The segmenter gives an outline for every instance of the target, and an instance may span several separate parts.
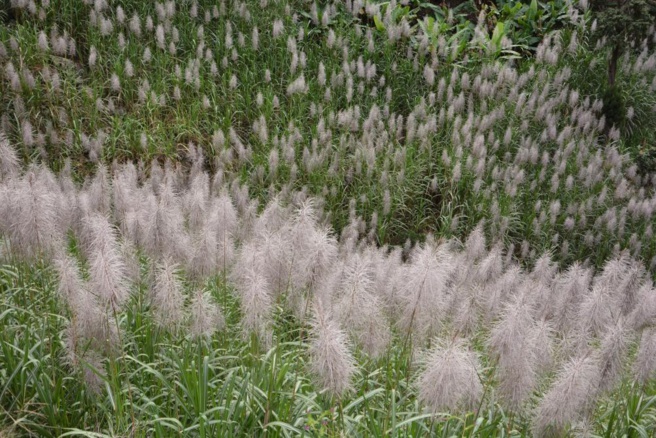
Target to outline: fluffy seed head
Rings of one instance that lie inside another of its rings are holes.
[[[151,301],[156,322],[159,326],[174,329],[180,325],[184,316],[184,302],[183,287],[179,275],[177,265],[169,259],[165,258],[156,266],[155,275],[155,280],[151,292]]]
[[[656,375],[656,329],[649,328],[642,331],[638,354],[635,362],[633,371],[635,379],[642,384],[647,384],[649,380],[653,379]]]
[[[476,353],[470,350],[467,344],[462,339],[457,339],[447,342],[438,342],[426,361],[426,366],[418,381],[419,395],[419,401],[426,405],[433,413],[467,411],[475,408],[480,401],[483,393],[483,387],[479,375],[480,364]]]
[[[613,389],[621,378],[624,370],[626,354],[630,340],[629,333],[622,320],[607,329],[600,346],[601,383],[600,390],[604,391],[608,391]]]
[[[57,245],[62,238],[60,231],[57,227],[57,217],[58,193],[53,191],[49,181],[39,176],[35,171],[31,170],[14,186],[13,195],[6,198],[10,205],[6,206],[9,235],[13,250],[17,251],[20,256],[30,259],[49,254]],[[39,175],[44,176],[43,171]]]
[[[272,322],[273,301],[266,278],[255,269],[251,267],[248,272],[243,274],[241,280],[237,284],[237,290],[239,294],[241,307],[243,316],[241,321],[243,333],[246,337],[251,334],[255,335],[263,346],[268,347],[272,344]]]
[[[208,291],[202,290],[198,290],[193,298],[190,306],[189,323],[190,334],[196,338],[212,336],[218,330],[222,330],[225,325],[225,320],[221,310]]]
[[[403,273],[403,278],[400,282],[401,286],[400,294],[403,304],[403,312],[398,322],[401,329],[407,333],[412,333],[420,342],[426,340],[437,332],[440,326],[440,315],[444,314],[445,302],[445,296],[447,283],[455,267],[453,263],[454,256],[449,250],[446,244],[438,245],[434,243],[428,242],[414,252],[410,266]]]
[[[320,303],[316,302],[314,306],[314,319],[312,323],[312,339],[309,350],[310,358],[310,369],[314,377],[316,386],[320,388],[333,397],[340,397],[351,389],[353,375],[356,371],[356,363],[353,357],[345,334]]]
[[[601,370],[595,357],[587,355],[575,358],[565,364],[558,374],[553,384],[539,403],[533,423],[533,432],[535,437],[543,437],[560,436],[564,434],[568,426],[581,419],[590,409],[598,391]]]
[[[4,133],[0,131],[0,181],[6,178],[14,177],[18,175],[20,171],[20,161],[15,149],[11,145]]]
[[[532,316],[533,310],[530,304],[521,296],[517,296],[507,306],[500,321],[493,329],[490,336],[489,345],[497,361],[496,374],[499,384],[498,389],[502,404],[508,409],[515,412],[520,412],[525,403],[530,396],[536,384],[536,350],[543,347],[535,345],[535,323]]]
[[[390,340],[388,324],[382,312],[382,307],[379,299],[374,293],[373,273],[371,264],[360,255],[354,254],[347,262],[337,291],[334,298],[335,302],[334,306],[337,319],[363,349],[372,357],[378,357],[383,354]]]
[[[86,230],[85,234],[90,237],[88,252],[89,256],[89,263],[90,285],[93,291],[98,294],[99,299],[115,311],[123,305],[129,297],[129,290],[125,273],[126,265],[120,253],[116,232],[106,217],[98,213],[92,213],[85,221],[84,226]]]

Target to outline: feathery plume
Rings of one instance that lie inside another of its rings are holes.
[[[46,183],[35,171],[37,169],[31,169],[21,180],[17,182],[12,196],[6,198],[10,204],[7,208],[7,219],[9,223],[9,235],[12,249],[18,251],[19,255],[31,259],[50,253],[62,238],[56,227],[58,214],[56,210],[57,204],[57,196]]]
[[[58,292],[67,304],[72,314],[71,326],[76,330],[76,335],[85,339],[96,348],[103,347],[105,343],[115,344],[117,340],[115,325],[108,321],[96,299],[89,290],[89,285],[82,279],[77,262],[74,258],[62,251],[57,251],[54,260],[54,266],[59,279]]]
[[[600,356],[601,374],[600,391],[611,391],[621,378],[624,370],[625,358],[629,343],[629,333],[622,320],[607,329],[600,345]]]
[[[483,221],[481,221],[468,236],[465,243],[465,249],[466,259],[473,264],[485,255],[486,251],[486,240],[483,227],[484,227]]]
[[[476,332],[479,325],[480,315],[480,298],[482,287],[478,282],[464,289],[458,287],[453,294],[452,299],[453,305],[449,307],[453,309],[452,324],[459,334],[466,335],[472,334]]]
[[[477,264],[474,275],[474,281],[480,284],[484,284],[499,277],[503,271],[503,248],[500,242],[493,246],[489,253]]]
[[[219,264],[219,252],[220,246],[216,234],[216,220],[208,220],[203,226],[200,231],[193,236],[193,244],[191,247],[191,257],[187,265],[188,271],[192,278],[199,280],[207,279],[216,273],[223,264]],[[217,217],[214,213],[213,218]],[[230,250],[231,255],[233,250]]]
[[[242,313],[242,318],[241,323],[243,332],[245,336],[253,334],[257,337],[261,344],[268,348],[272,342],[272,328],[273,322],[272,318],[273,306],[273,301],[266,278],[253,267],[246,272],[242,274],[242,279],[237,285],[237,290],[239,294]]]
[[[531,279],[547,286],[551,285],[558,268],[551,258],[551,254],[546,251],[543,255],[538,258],[533,269],[529,275]]]
[[[310,369],[314,377],[316,385],[333,397],[339,397],[351,389],[353,375],[356,371],[356,363],[353,357],[345,334],[319,302],[314,302],[314,318],[312,322],[312,340],[309,348],[310,360]]]
[[[60,249],[54,257],[53,263],[59,279],[59,284],[58,291],[60,296],[76,314],[78,309],[83,313],[89,310],[86,306],[80,306],[81,298],[86,297],[85,285],[80,273],[77,261]]]
[[[522,280],[523,272],[519,266],[512,266],[493,282],[484,285],[484,290],[482,294],[483,306],[485,316],[485,320],[489,322],[495,319],[501,312],[508,299],[516,293]]]
[[[207,223],[207,227],[213,227],[216,236],[217,248],[217,265],[224,273],[231,264],[234,258],[234,241],[238,226],[237,213],[229,196],[224,192],[219,197],[214,199],[211,203],[209,217]]]
[[[137,251],[137,249],[133,241],[122,237],[119,242],[119,254],[125,264],[125,268],[124,272],[127,280],[133,284],[138,284],[141,280],[141,265]]]
[[[358,254],[353,254],[346,263],[340,284],[334,298],[335,315],[341,326],[346,329],[367,354],[373,357],[378,357],[383,354],[390,340],[388,324],[383,314],[378,297],[374,295],[372,288],[374,284],[372,278],[373,274],[370,263]]]
[[[115,312],[129,299],[129,290],[125,272],[125,263],[121,256],[116,233],[106,217],[98,213],[94,213],[85,220],[84,226],[86,230],[86,235],[90,237],[88,252],[89,258],[90,287],[97,295],[100,301],[111,308]]]
[[[491,331],[489,345],[497,362],[496,374],[499,382],[498,392],[504,407],[514,412],[520,412],[534,389],[536,382],[536,351],[542,345],[536,345],[535,326],[532,307],[525,297],[518,295],[506,307],[500,321]]]
[[[619,311],[617,304],[613,302],[612,298],[604,286],[605,285],[597,284],[591,289],[583,299],[579,308],[577,318],[579,329],[581,335],[592,334],[599,337],[617,318]]]
[[[307,306],[305,293],[315,285],[330,264],[337,252],[336,241],[326,229],[322,229],[318,226],[315,208],[315,201],[309,200],[303,203],[294,213],[289,223],[285,225],[281,231],[282,235],[288,242],[284,247],[287,252],[285,273],[287,277],[283,286],[288,295],[288,303],[302,320]]]
[[[193,233],[198,232],[203,225],[209,205],[209,177],[207,173],[203,172],[198,172],[191,177],[189,188],[186,193],[184,203],[187,214],[189,230]]]
[[[150,228],[150,218],[156,215],[157,205],[157,200],[155,196],[148,187],[144,187],[140,190],[135,190],[134,195],[131,201],[131,205],[126,212],[123,220],[118,219],[121,226],[122,234],[136,245],[143,248],[148,248],[148,240]]]
[[[104,164],[99,165],[95,175],[88,187],[87,191],[89,195],[90,207],[92,211],[100,213],[105,216],[109,216],[111,211],[111,196],[112,192],[111,185],[111,181],[109,177],[109,172],[107,168]]]
[[[181,263],[188,260],[190,251],[190,239],[184,228],[184,217],[177,197],[174,193],[171,180],[159,186],[159,196],[157,202],[157,207],[152,211],[148,221],[145,242],[146,249],[153,258],[170,257],[174,260]]]
[[[178,267],[174,262],[166,258],[157,264],[155,271],[155,279],[151,291],[151,301],[153,308],[156,323],[161,327],[166,327],[170,329],[176,329],[182,323],[184,315],[184,299],[182,282],[179,276]]]
[[[637,292],[637,301],[642,304],[636,306],[628,318],[629,326],[638,331],[643,329],[648,326],[656,325],[656,290],[651,280],[646,280]]]
[[[71,365],[75,366],[79,365],[79,355],[83,359],[88,354],[115,354],[119,345],[118,327],[115,320],[99,306],[96,298],[88,290],[88,285],[80,277],[76,261],[63,252],[55,256],[55,266],[60,279],[60,294],[65,294],[72,316],[64,335]]]
[[[564,331],[569,331],[575,328],[576,314],[583,298],[588,292],[589,287],[592,280],[592,269],[583,268],[579,263],[575,263],[568,268],[566,272],[556,277],[552,286],[555,293],[555,298],[551,308],[552,310],[552,318],[557,329]]]
[[[399,248],[393,249],[391,253],[387,254],[388,248],[384,247],[378,249],[373,257],[374,269],[374,284],[373,291],[381,300],[383,306],[391,320],[395,320],[398,316],[400,302],[398,292],[399,286],[398,282],[403,276],[402,271],[403,267],[401,257],[401,251]]]
[[[247,273],[251,267],[256,267],[264,275],[271,290],[273,296],[278,296],[282,294],[287,290],[289,282],[289,243],[282,233],[270,233],[266,232],[259,235],[257,241],[253,240],[242,245],[233,274],[239,276],[243,273]]]
[[[628,252],[624,251],[614,258],[606,262],[602,271],[594,280],[594,286],[602,289],[610,302],[620,309],[622,315],[626,315],[634,308],[637,291],[644,277],[644,268],[641,263],[631,258]]]
[[[222,330],[225,325],[225,320],[222,312],[220,308],[216,303],[208,291],[200,289],[195,293],[190,306],[189,322],[191,335],[196,338],[212,336],[218,330]]]
[[[140,198],[141,192],[139,191],[137,170],[133,163],[126,163],[115,172],[112,181],[112,196],[114,207],[114,217],[124,226],[128,211],[134,210],[142,208],[142,204]]]
[[[0,180],[18,176],[20,172],[20,160],[16,151],[11,145],[4,133],[0,131]]]
[[[292,235],[292,247],[296,251],[300,251],[300,257],[296,265],[296,285],[308,288],[313,288],[323,276],[336,257],[338,252],[336,239],[331,233],[330,229],[323,227],[315,227],[317,228],[307,230],[310,232],[305,236],[305,245],[301,246],[300,243],[303,236],[302,231],[298,230],[299,234]]]
[[[261,214],[257,218],[253,227],[253,232],[255,236],[264,235],[268,233],[277,233],[286,225],[289,219],[289,209],[284,207],[280,204],[280,200],[277,196],[268,202]]]
[[[87,388],[94,394],[100,394],[107,376],[105,369],[104,359],[101,354],[93,350],[89,349],[79,352],[77,350],[77,346],[72,334],[67,334],[65,337],[67,341],[66,343],[69,356],[71,357],[71,364],[82,373],[82,377]]]
[[[636,380],[640,383],[644,385],[648,383],[648,381],[656,377],[656,329],[652,328],[643,330],[637,356],[634,365],[633,373]]]
[[[537,372],[547,372],[553,364],[555,330],[553,324],[549,321],[543,319],[536,322],[533,329],[530,334],[531,338],[531,343],[534,347],[535,364]]]
[[[553,384],[539,403],[533,423],[533,432],[535,437],[547,437],[564,435],[568,427],[586,415],[592,406],[599,388],[601,371],[597,359],[589,354],[571,360],[560,370]]]
[[[471,351],[465,341],[461,339],[455,339],[448,342],[438,342],[426,360],[426,367],[418,379],[419,401],[425,404],[435,414],[442,412],[458,412],[472,410],[480,401],[483,394],[483,387],[479,375],[480,365],[478,357],[475,352]]]
[[[413,252],[410,266],[403,272],[403,279],[401,283],[400,294],[403,305],[403,310],[398,322],[401,329],[409,335],[415,336],[422,343],[439,330],[440,317],[443,313],[445,305],[445,297],[447,282],[455,268],[452,262],[453,257],[446,244],[438,245],[434,243],[428,242]]]

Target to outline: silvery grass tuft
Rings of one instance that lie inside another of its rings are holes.
[[[599,386],[601,382],[601,369],[597,357],[592,354],[586,354],[572,359],[563,365],[551,386],[537,406],[532,428],[534,436],[543,437],[562,436],[572,424],[585,418],[590,412],[599,391]]]
[[[237,287],[240,298],[242,313],[242,321],[241,321],[243,333],[246,337],[251,334],[255,335],[261,344],[265,347],[270,347],[273,341],[272,335],[273,331],[273,312],[274,308],[273,301],[266,278],[255,269],[253,269],[243,275],[241,283]]]
[[[520,412],[531,395],[537,382],[536,353],[543,346],[535,344],[535,322],[533,316],[533,308],[525,296],[517,295],[506,306],[501,318],[490,333],[489,346],[496,361],[496,377],[499,382],[498,392],[502,405],[507,409],[514,412]]]
[[[273,245],[269,244],[270,240],[267,235],[261,235],[256,240],[245,242],[239,250],[235,264],[228,277],[230,281],[234,286],[240,299],[240,305],[242,312],[242,326],[243,334],[247,337],[251,334],[255,334],[261,343],[267,346],[271,343],[272,316],[274,308],[274,291],[268,275],[273,264],[273,271],[280,269],[282,265],[278,264],[279,257],[275,249],[279,247],[278,241],[273,241]]]
[[[313,305],[312,338],[309,348],[310,362],[310,369],[317,387],[333,397],[341,397],[352,388],[352,378],[358,369],[345,333],[341,330],[336,322],[320,302],[316,301]]]
[[[0,181],[10,178],[17,177],[21,172],[21,163],[15,148],[12,146],[4,133],[0,131]]]
[[[641,384],[645,385],[656,376],[656,329],[652,328],[649,328],[642,331],[638,352],[633,369],[633,374],[636,380]]]
[[[499,317],[504,307],[508,302],[517,292],[524,275],[523,271],[520,267],[515,265],[510,267],[500,276],[496,279],[486,284],[482,300],[482,305],[485,316],[484,321],[488,324]]]
[[[139,210],[143,207],[141,200],[142,193],[139,187],[137,169],[133,163],[127,163],[114,170],[111,186],[112,186],[112,198],[114,206],[114,218],[125,227],[126,217],[129,212]]]
[[[65,341],[68,362],[74,369],[81,370],[87,384],[96,393],[99,389],[99,375],[88,369],[87,362],[91,363],[103,375],[102,357],[108,355],[115,355],[120,347],[119,329],[115,318],[99,303],[98,298],[90,292],[89,285],[80,275],[77,260],[63,251],[58,251],[54,259],[54,266],[59,278],[59,286],[58,290],[61,298],[66,302],[71,314],[70,319],[63,333]]]
[[[605,398],[618,385],[634,335],[642,335],[634,372],[641,382],[654,375],[653,352],[656,299],[642,267],[620,252],[629,237],[634,254],[647,247],[653,253],[651,224],[655,198],[619,148],[620,129],[605,131],[601,100],[593,102],[577,86],[571,66],[556,63],[565,56],[566,35],[549,36],[536,50],[535,65],[523,72],[496,58],[472,63],[468,71],[450,67],[463,41],[425,38],[420,27],[392,15],[397,5],[349,0],[346,9],[382,19],[386,32],[360,26],[342,27],[339,4],[324,7],[260,0],[263,17],[252,16],[247,2],[220,1],[218,5],[158,3],[152,11],[112,9],[106,0],[85,1],[91,31],[88,49],[81,109],[66,106],[71,71],[47,60],[76,53],[74,41],[51,25],[47,1],[16,0],[13,5],[27,10],[0,50],[7,92],[0,99],[12,112],[1,116],[1,129],[22,141],[20,152],[54,162],[70,151],[76,167],[99,166],[80,190],[72,183],[71,171],[57,179],[44,167],[20,168],[20,159],[4,136],[0,135],[0,230],[19,258],[51,262],[59,277],[59,295],[71,316],[65,339],[73,361],[94,363],[100,369],[111,348],[119,347],[119,322],[136,355],[141,337],[132,332],[133,324],[130,282],[139,283],[138,250],[153,268],[149,307],[154,324],[174,329],[184,321],[193,337],[211,337],[223,323],[219,306],[204,285],[229,280],[239,301],[244,339],[254,335],[268,347],[278,323],[273,316],[279,301],[304,324],[307,310],[313,310],[311,364],[317,387],[341,398],[352,387],[357,365],[348,342],[371,357],[396,356],[390,324],[399,329],[401,341],[424,345],[447,330],[458,334],[453,341],[438,341],[420,377],[419,399],[433,411],[473,409],[482,399],[478,356],[461,336],[470,336],[477,349],[488,338],[486,357],[494,368],[493,399],[528,423],[528,408],[559,359],[572,360],[556,379],[537,412],[536,434],[551,428],[556,435],[586,417],[586,400],[570,391],[577,383]],[[426,244],[391,250],[371,244],[388,228],[399,237],[399,213],[425,188],[437,197],[452,193],[458,211],[445,224],[455,236],[471,229],[478,217],[489,218],[471,231],[463,250],[428,238]],[[184,128],[207,147],[210,124],[217,124],[211,140],[217,170],[211,182],[200,147],[189,144],[190,172],[172,162],[108,167],[104,160],[124,161],[135,153],[159,157],[177,155],[180,137],[164,141],[177,126],[149,122],[132,135],[109,122],[146,114],[154,122],[172,112],[191,123]],[[545,246],[560,247],[561,258],[580,257],[581,236],[592,249],[616,246],[617,255],[596,278],[584,263],[560,274]],[[504,257],[500,243],[488,250],[486,234],[498,241],[527,236],[520,250],[528,271],[512,263],[514,250]],[[591,378],[576,378],[577,360],[590,343],[594,348]],[[339,244],[320,213],[324,208],[346,226]],[[656,62],[645,48],[634,66],[624,60],[623,76]],[[215,103],[217,96],[224,96],[229,113],[246,115],[252,124],[225,117]],[[264,60],[262,79],[234,69]],[[474,41],[488,50],[482,14]],[[299,13],[308,7],[317,32],[309,31]],[[295,111],[308,109],[310,121],[295,127]],[[68,120],[88,108],[87,126]],[[392,51],[375,51],[381,37],[394,46]],[[401,400],[416,411],[416,390]],[[153,68],[170,66],[170,75],[152,75]],[[80,260],[65,251],[69,243],[80,249]],[[77,136],[88,155],[77,161]],[[348,213],[341,212],[344,190],[351,201]],[[414,79],[419,88],[399,84],[398,78]],[[119,147],[123,134],[137,149]],[[273,412],[280,393],[266,400]],[[194,287],[186,307],[184,285]],[[274,198],[259,215],[259,201]],[[29,57],[28,38],[39,52]],[[409,113],[404,103],[419,101]],[[378,362],[364,359],[366,369]],[[316,39],[321,53],[311,51]],[[30,18],[41,16],[33,29]],[[575,37],[567,50],[576,51]]]
[[[112,192],[111,185],[111,181],[108,168],[104,164],[100,164],[97,169],[96,173],[92,179],[85,181],[85,187],[83,191],[87,195],[89,206],[89,213],[99,213],[105,216],[109,216],[111,211],[111,198]]]
[[[120,252],[117,233],[106,217],[98,213],[94,213],[87,218],[84,225],[86,229],[86,235],[90,237],[88,252],[89,260],[90,286],[101,302],[115,313],[124,306],[130,295],[129,284],[126,275],[126,264]]]
[[[23,177],[9,183],[9,189],[6,193],[3,218],[7,223],[0,225],[0,228],[7,230],[12,249],[17,256],[30,260],[49,255],[59,245],[63,238],[58,227],[58,201],[59,193],[51,189],[51,179],[48,171],[32,167]]]
[[[145,241],[145,247],[149,254],[153,258],[169,257],[179,263],[184,263],[189,258],[190,250],[190,238],[184,226],[184,218],[180,202],[174,191],[172,176],[167,176],[162,184],[158,184],[158,193],[157,206],[148,219]]]
[[[376,358],[384,354],[390,341],[389,325],[384,314],[380,300],[373,289],[374,285],[372,268],[370,262],[361,255],[356,253],[348,258],[342,273],[341,278],[333,297],[333,307],[336,318],[361,348],[369,355]]]
[[[53,264],[59,280],[58,291],[61,299],[65,301],[74,317],[90,329],[93,321],[93,315],[99,312],[96,299],[91,293],[87,282],[82,278],[77,260],[65,252],[60,250],[54,257]]]
[[[204,280],[219,272],[224,265],[222,262],[223,253],[220,252],[223,246],[219,243],[216,232],[218,221],[218,215],[215,213],[209,217],[199,226],[200,228],[193,236],[191,242],[190,259],[187,264],[187,270],[192,278],[199,280]],[[232,249],[229,253],[232,254]]]
[[[191,336],[195,338],[208,337],[212,336],[217,331],[221,331],[225,326],[225,319],[221,310],[208,290],[200,289],[195,292],[190,305],[188,316],[188,323]]]
[[[402,266],[402,253],[400,248],[395,248],[381,247],[372,250],[372,259],[374,266],[374,289],[381,302],[383,309],[390,320],[397,320],[399,312],[399,297],[397,293],[401,276]]]
[[[196,173],[192,173],[190,179],[189,186],[184,195],[183,202],[186,211],[187,225],[191,233],[198,233],[201,229],[207,215],[207,211],[209,207],[210,196],[209,175],[203,172],[198,172],[196,169]]]
[[[104,307],[98,297],[91,292],[90,284],[83,279],[80,273],[77,259],[59,250],[54,260],[54,266],[59,278],[59,285],[58,290],[61,297],[66,303],[71,313],[70,329],[76,340],[85,344],[87,348],[92,348],[103,353],[111,353],[115,351],[118,345],[119,337],[116,321]]]
[[[223,274],[232,262],[234,257],[234,244],[238,230],[238,216],[232,200],[225,190],[221,189],[215,198],[211,201],[210,210],[210,217],[208,221],[214,228],[216,234],[219,266]]]
[[[656,325],[656,290],[652,281],[650,280],[645,280],[636,293],[638,304],[627,318],[627,322],[632,329],[640,331],[650,326]]]
[[[423,343],[440,330],[440,319],[445,307],[447,284],[455,266],[452,262],[454,258],[446,243],[440,244],[430,240],[414,250],[411,256],[411,263],[403,270],[402,275],[400,294],[402,302],[402,313],[398,322],[399,326],[407,336],[413,336],[419,343]]]
[[[582,267],[579,263],[575,263],[568,268],[565,272],[558,275],[553,284],[555,295],[553,305],[553,320],[557,329],[567,333],[570,332],[576,328],[576,314],[583,298],[586,295],[592,280],[593,269]]]
[[[183,284],[181,279],[178,265],[166,257],[156,265],[155,270],[154,282],[151,289],[151,302],[155,321],[158,326],[174,330],[180,327],[184,319],[184,306],[185,298]]]
[[[463,339],[455,338],[451,340],[437,340],[436,345],[426,358],[424,368],[417,382],[419,400],[429,408],[435,414],[450,412],[466,412],[476,408],[481,401],[483,394],[483,386],[480,375],[481,366],[477,354],[471,350],[467,342]]]
[[[280,249],[275,251],[280,258],[278,262],[282,262],[283,268],[278,279],[273,279],[273,284],[277,284],[278,290],[286,293],[286,303],[293,312],[303,320],[308,309],[311,292],[330,266],[337,254],[337,242],[331,234],[328,229],[321,227],[318,222],[316,208],[314,200],[307,200],[299,206],[276,234],[274,238],[282,243]]]
[[[599,353],[599,357],[601,368],[601,376],[600,391],[611,391],[619,382],[622,378],[626,362],[626,356],[632,340],[629,332],[622,318],[620,318],[616,323],[606,329],[604,336],[601,340]]]
[[[486,240],[484,232],[484,223],[480,222],[468,236],[465,242],[465,251],[466,257],[470,264],[474,264],[478,261],[487,253],[486,248]]]

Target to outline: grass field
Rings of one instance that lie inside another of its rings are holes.
[[[595,19],[585,2],[550,1],[493,7],[466,2],[452,10],[422,2],[192,1],[0,0],[0,436],[202,436],[306,436],[647,437],[656,435],[656,241],[653,237],[656,175],[647,163],[656,138],[656,32],[621,56],[612,105],[606,86],[610,47],[594,33]]]

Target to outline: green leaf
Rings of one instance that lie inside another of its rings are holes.
[[[358,398],[353,401],[347,405],[344,409],[345,413],[356,407],[364,401],[368,399],[372,398],[376,395],[382,392],[384,392],[384,388],[377,388],[375,389],[370,391]]]
[[[374,23],[377,30],[382,32],[385,31],[385,27],[383,23],[378,15],[374,15],[373,20],[374,18]]]
[[[280,421],[272,421],[274,422],[269,422],[266,427],[267,428],[279,427],[280,428],[284,430],[290,431],[299,434],[303,433],[299,429],[287,423]]]
[[[492,36],[491,41],[496,47],[498,50],[500,47],[500,43],[506,32],[505,31],[505,27],[504,22],[497,22]]]
[[[398,429],[408,424],[409,424],[433,417],[435,416],[432,414],[421,414],[405,420],[396,424],[394,427],[394,429]],[[386,430],[386,434],[390,434],[393,430],[393,429],[391,429],[387,431]],[[444,414],[447,415],[449,414]]]
[[[537,18],[538,12],[538,4],[537,0],[532,0],[527,13],[529,20],[534,20]]]

